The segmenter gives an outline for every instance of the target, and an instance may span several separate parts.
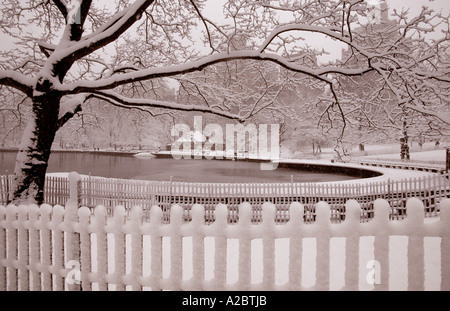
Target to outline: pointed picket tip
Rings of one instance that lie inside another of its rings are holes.
[[[160,206],[156,205],[152,205],[150,209],[150,223],[155,224],[161,224],[162,222],[163,212]]]
[[[7,219],[16,219],[18,211],[18,209],[15,205],[11,204],[9,204],[6,208],[5,214]]]
[[[107,215],[107,211],[106,207],[102,205],[99,205],[95,207],[94,212],[94,216],[99,217],[106,217]]]
[[[119,205],[114,207],[113,218],[119,221],[123,220],[123,219],[126,215],[126,210],[124,206],[123,205]]]
[[[51,205],[47,204],[43,204],[40,206],[41,214],[41,215],[45,216],[50,217],[50,216],[52,213],[52,209],[53,209]]]
[[[316,219],[316,223],[325,225],[330,223],[330,207],[328,203],[323,201],[321,201],[317,203],[315,209]]]
[[[18,209],[17,207],[18,215],[18,219],[21,221],[26,221],[28,217],[28,210],[27,205],[19,205]]]
[[[37,220],[37,218],[39,214],[40,210],[38,205],[36,204],[29,204],[31,205],[27,205],[27,211],[29,215],[30,220]],[[0,216],[1,214],[1,207],[0,209]]]
[[[272,223],[275,221],[276,213],[276,208],[274,204],[270,202],[264,202],[262,206],[262,217],[263,223]]]
[[[252,209],[250,203],[246,202],[242,202],[244,203],[239,204],[238,208],[239,212],[239,224],[249,224],[251,223],[252,213]]]
[[[220,224],[226,224],[227,222],[228,213],[228,209],[227,205],[221,203],[217,205],[215,209],[215,223]]]
[[[303,223],[304,217],[304,205],[299,202],[292,202],[289,207],[289,222],[292,223]]]
[[[65,213],[65,208],[63,206],[59,205],[55,205],[53,208],[53,217],[54,217],[58,219],[62,219],[64,217]]]
[[[82,220],[89,219],[89,218],[91,214],[91,209],[85,206],[83,206],[78,209],[77,214],[81,221]]]
[[[184,210],[180,205],[176,204],[173,204],[170,211],[170,222],[173,224],[181,224],[183,221],[183,214]]]
[[[383,199],[376,199],[374,202],[374,221],[377,222],[385,222],[389,221],[390,211],[390,207],[389,202]]]
[[[204,216],[205,214],[203,205],[199,204],[194,204],[191,208],[192,223],[195,224],[203,224],[204,220]]]
[[[420,199],[416,198],[411,198],[407,200],[406,205],[406,210],[407,216],[406,220],[410,223],[415,224],[423,224],[424,222],[424,208],[423,203]]]
[[[360,205],[357,201],[352,199],[353,200],[348,200],[345,205],[345,223],[349,223],[354,224],[358,223],[359,224],[361,220],[361,209]]]

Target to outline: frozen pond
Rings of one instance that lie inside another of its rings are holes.
[[[291,177],[294,182],[320,182],[346,180],[361,178],[337,173],[323,173],[280,167],[274,170],[260,170],[260,163],[255,162],[220,160],[179,160],[160,158],[142,158],[130,156],[107,154],[98,154],[86,152],[53,152],[50,157],[48,173],[76,171],[81,174],[90,174],[94,176],[110,177],[129,179],[156,180],[160,181],[172,179],[174,181],[201,182],[244,183],[249,182],[291,182]],[[13,174],[16,152],[10,151],[0,151],[0,174]]]

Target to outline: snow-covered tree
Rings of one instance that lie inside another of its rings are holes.
[[[0,71],[0,84],[5,91],[20,93],[31,102],[31,110],[17,157],[12,201],[17,204],[24,202],[42,203],[45,174],[55,134],[94,97],[118,107],[146,110],[150,113],[159,113],[172,110],[210,113],[240,121],[249,119],[262,108],[273,107],[276,89],[268,88],[269,78],[261,85],[265,74],[262,69],[274,66],[312,78],[325,91],[320,103],[325,106],[323,115],[331,119],[339,115],[341,126],[346,124],[346,112],[343,106],[353,94],[339,88],[338,77],[373,74],[384,82],[384,87],[396,96],[396,105],[437,119],[448,124],[450,118],[440,111],[447,112],[449,83],[449,17],[424,8],[418,17],[410,17],[404,12],[393,14],[396,22],[372,28],[363,22],[369,13],[362,0],[301,0],[266,1],[244,0],[227,0],[217,11],[223,11],[222,17],[215,17],[204,11],[207,0],[125,0],[109,1],[77,0],[4,0],[0,5],[0,27],[4,33],[15,40],[15,48],[2,52],[2,67]],[[317,63],[316,59],[326,54],[325,50],[312,46],[317,39],[329,42],[330,47],[338,42],[351,50],[350,58],[357,58],[358,62]],[[237,74],[229,86],[213,77],[215,69],[233,65],[245,66],[237,69],[258,67],[261,79],[253,81],[254,75]],[[178,98],[158,96],[153,92],[169,78],[194,100],[180,102]],[[440,29],[439,37],[429,39],[427,35]],[[366,32],[353,32],[353,28],[365,26]],[[194,72],[204,76],[203,83],[198,77],[192,78]],[[149,87],[146,92],[136,92],[140,87]],[[234,88],[238,84],[243,85],[241,89]]]
[[[402,149],[406,149],[408,140],[412,137],[442,135],[448,135],[450,130],[448,122],[448,59],[444,59],[448,52],[449,44],[448,30],[448,17],[436,14],[446,22],[431,22],[434,13],[424,6],[419,15],[408,21],[406,10],[400,13],[393,9],[391,19],[387,14],[383,14],[379,22],[365,25],[352,29],[355,36],[355,41],[362,45],[383,45],[388,52],[395,52],[389,57],[379,58],[387,70],[382,75],[377,72],[371,72],[359,77],[338,77],[339,88],[334,88],[338,92],[345,92],[346,101],[341,101],[341,107],[345,116],[346,126],[359,136],[360,142],[379,142],[386,139],[391,139],[402,143]],[[359,66],[361,62],[365,62],[365,58],[361,56],[350,47],[345,51],[341,61],[353,67]],[[410,27],[417,30],[414,36],[407,36],[407,32]],[[429,73],[432,66],[433,78]],[[374,36],[378,32],[378,37]]]

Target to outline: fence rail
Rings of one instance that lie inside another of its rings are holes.
[[[409,217],[400,221],[389,221],[390,206],[386,200],[379,199],[374,202],[374,218],[367,222],[360,223],[361,206],[354,200],[346,202],[347,217],[341,224],[330,223],[331,205],[319,201],[315,223],[309,224],[304,221],[304,205],[295,202],[289,205],[289,221],[282,223],[276,221],[276,206],[268,201],[262,205],[262,222],[252,225],[253,210],[249,203],[241,203],[238,209],[239,221],[233,224],[228,221],[229,207],[221,203],[214,208],[215,220],[211,222],[205,221],[206,207],[197,204],[192,207],[192,220],[186,220],[182,206],[174,205],[170,209],[171,223],[164,222],[162,209],[156,205],[151,208],[149,219],[143,217],[145,211],[140,207],[133,207],[128,215],[123,206],[115,207],[113,216],[109,218],[105,206],[97,206],[93,212],[87,207],[78,208],[78,203],[72,200],[64,206],[0,206],[0,290],[140,290],[144,289],[161,290],[330,290],[330,273],[334,260],[329,250],[333,238],[345,238],[344,283],[341,289],[356,290],[361,286],[360,270],[367,267],[360,267],[359,260],[362,237],[373,236],[373,259],[382,268],[376,271],[372,289],[387,290],[391,288],[390,275],[394,269],[389,262],[390,236],[408,236],[405,266],[407,270],[406,282],[408,290],[424,290],[426,270],[425,258],[430,256],[424,242],[426,238],[438,238],[440,249],[438,253],[439,276],[438,285],[441,290],[450,290],[450,200],[443,200],[440,204],[439,220],[432,223],[424,222],[423,203],[417,199],[409,199],[406,207]],[[305,267],[304,256],[309,255],[304,249],[308,238],[315,239],[315,261],[312,267]],[[278,272],[274,263],[280,260],[286,261],[287,277],[284,283],[277,282]],[[302,271],[315,271],[311,287],[304,286]],[[259,281],[252,280],[251,273],[259,261],[261,265]],[[252,260],[256,240],[260,242],[258,253],[261,260]],[[289,241],[280,253],[275,246],[277,241]],[[237,258],[237,266],[227,263],[233,258]],[[206,278],[206,266],[213,272]],[[238,248],[229,246],[236,240]],[[230,277],[230,269],[236,274]],[[191,263],[189,268],[186,259]]]
[[[442,173],[446,172],[446,165],[436,165],[425,163],[416,163],[408,161],[393,161],[371,160],[365,160],[363,161],[359,161],[360,165],[370,166],[391,168],[400,169],[414,170],[432,172],[438,173]]]
[[[109,215],[113,214],[114,207],[120,205],[129,210],[134,206],[142,206],[147,217],[152,206],[157,205],[162,208],[165,222],[169,222],[171,205],[177,204],[183,207],[185,218],[190,219],[190,209],[195,204],[205,205],[205,216],[208,221],[214,221],[213,210],[217,204],[226,204],[229,208],[228,222],[237,222],[237,208],[243,202],[250,202],[254,211],[253,222],[261,222],[261,210],[263,202],[272,202],[277,208],[277,221],[284,222],[288,220],[287,210],[292,202],[301,202],[305,207],[305,219],[314,222],[317,202],[322,201],[327,202],[332,208],[332,220],[336,223],[345,219],[345,203],[351,199],[355,200],[361,205],[362,221],[366,221],[373,217],[373,202],[379,198],[387,200],[391,206],[390,219],[400,219],[406,216],[406,200],[411,197],[420,198],[424,204],[425,218],[439,215],[438,205],[441,199],[450,197],[450,183],[448,174],[432,174],[419,178],[415,178],[356,183],[194,183],[163,181],[147,181],[105,178],[79,175],[71,172],[73,186],[71,191],[71,178],[47,175],[44,196],[45,203],[52,205],[65,205],[71,195],[83,206],[93,208],[101,204],[107,208]],[[8,176],[0,176],[0,204],[6,204],[12,181],[12,175]]]

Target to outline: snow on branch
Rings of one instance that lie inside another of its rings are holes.
[[[81,105],[88,99],[88,94],[79,94],[67,100],[61,102],[59,110],[58,120],[58,124],[59,128],[60,128],[77,113],[82,110],[81,109]]]
[[[410,104],[405,104],[404,107],[415,111],[420,113],[424,115],[427,115],[435,118],[445,123],[445,124],[450,125],[450,115],[444,113],[440,111],[439,112],[433,111],[432,111],[423,107],[419,107],[418,105]]]
[[[39,40],[41,41],[37,41],[38,46],[42,53],[47,57],[49,57],[54,50],[55,50],[56,46],[52,44]]]
[[[115,92],[111,91],[96,91],[89,95],[89,97],[93,97],[104,100],[114,105],[125,108],[137,108],[141,107],[158,108],[174,110],[185,111],[193,111],[209,113],[225,117],[231,119],[235,119],[241,121],[245,120],[242,116],[235,114],[231,113],[227,111],[206,106],[195,105],[189,104],[182,104],[166,101],[157,100],[145,98],[131,98],[123,96]]]
[[[0,70],[0,85],[3,85],[13,87],[23,92],[28,95],[32,93],[32,89],[34,85],[34,79],[25,75],[21,74],[20,72],[9,70]]]
[[[54,56],[53,63],[64,62],[66,59],[77,60],[103,47],[116,40],[138,20],[139,20],[145,10],[155,0],[138,0],[115,15],[102,27],[95,32],[83,38],[75,43],[67,45],[59,45],[63,48],[51,56]]]
[[[368,58],[372,58],[374,55],[370,53],[347,37],[344,37],[342,33],[338,33],[329,28],[307,24],[288,24],[276,28],[267,37],[258,50],[259,52],[263,52],[273,41],[277,37],[281,34],[286,32],[295,31],[301,31],[317,33],[321,33],[348,45],[356,50],[363,55]]]
[[[199,71],[214,64],[239,59],[243,60],[248,59],[273,62],[291,71],[302,73],[330,84],[333,83],[331,79],[326,76],[331,73],[347,75],[361,75],[373,69],[367,67],[361,68],[350,69],[332,66],[315,69],[292,62],[290,60],[276,54],[261,53],[261,52],[249,50],[242,50],[229,53],[223,53],[206,56],[199,60],[192,62],[183,64],[164,67],[151,68],[112,76],[111,77],[95,81],[80,81],[72,83],[62,84],[55,84],[55,88],[60,91],[67,94],[71,94],[83,92],[92,92],[99,90],[111,89],[124,84],[164,77],[171,77],[192,72]]]

